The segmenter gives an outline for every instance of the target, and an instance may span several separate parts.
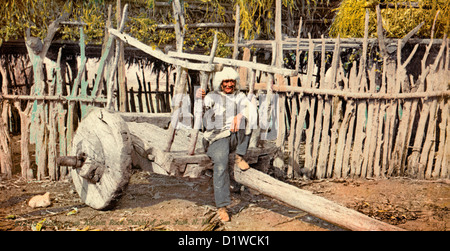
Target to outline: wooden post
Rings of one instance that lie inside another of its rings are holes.
[[[79,66],[78,73],[76,77],[71,91],[69,97],[74,97],[78,95],[83,96],[81,90],[86,90],[87,82],[83,80],[83,76],[85,72],[87,60],[85,54],[85,38],[84,31],[83,27],[80,27],[80,42],[79,40],[80,48],[80,55],[81,65]],[[75,105],[75,101],[70,101],[68,107],[67,119],[66,144],[66,152],[71,152],[73,134],[74,130],[74,117],[75,113],[74,111]],[[79,93],[78,90],[80,86],[82,87]]]
[[[309,97],[309,107],[308,111],[309,115],[309,124],[305,131],[306,135],[305,144],[305,168],[309,169],[313,168],[313,160],[312,162],[313,154],[313,136],[315,121],[314,123],[314,118],[316,102],[316,97]],[[309,43],[308,61],[307,72],[306,85],[316,90],[315,83],[313,76],[316,67],[314,61],[314,54],[315,46],[312,42],[310,33],[308,33]],[[329,113],[325,112],[323,115],[327,122],[328,121]],[[328,129],[324,129],[323,132],[328,135]],[[316,175],[320,175],[320,172],[316,172]],[[317,115],[322,117],[322,113]],[[317,176],[321,179],[323,177]]]
[[[330,125],[329,121],[332,117],[331,116],[332,100],[326,98],[324,102],[323,115],[324,119],[323,120],[322,132],[321,141],[317,163],[317,167],[315,176],[320,179],[325,177],[327,168],[328,157],[330,146],[330,142],[331,140],[328,134],[329,134]],[[332,64],[325,77],[324,84],[326,85],[322,88],[335,88],[335,82],[339,64],[340,58],[340,37],[336,38],[335,48],[333,54]],[[308,60],[313,52],[313,48],[308,55]],[[312,109],[311,113],[315,113]],[[322,116],[319,113],[318,116]]]
[[[203,99],[201,98],[194,97],[196,100],[194,106],[194,125],[193,130],[191,134],[191,139],[190,146],[188,150],[188,155],[194,155],[198,136],[199,131],[202,127],[203,107]],[[200,71],[200,82],[202,90],[206,91],[208,82],[211,75],[203,71]],[[218,43],[217,34],[215,32],[212,48],[210,54],[210,59],[208,64],[212,64],[214,59]]]
[[[147,110],[148,113],[152,112],[150,106],[149,96],[151,96],[150,90],[147,90],[147,84],[145,79],[144,70],[142,66],[142,75],[143,79],[142,82],[144,90],[145,103]],[[136,71],[136,75],[137,77],[139,83],[140,81],[138,76]],[[150,87],[150,84],[149,85]],[[151,87],[150,88],[151,90]]]
[[[129,91],[129,92],[130,108],[131,112],[136,112],[135,98],[133,88],[132,86],[130,90]]]
[[[118,105],[119,111],[124,112],[125,112],[126,106],[126,89],[125,84],[126,78],[125,80],[126,75],[125,68],[124,49],[124,45],[123,41],[119,40],[117,42],[116,50],[118,49],[119,50],[119,54],[118,69],[117,68],[118,74],[118,96],[119,100]],[[117,10],[116,14],[117,20],[117,26],[119,27],[121,23],[122,18],[126,18],[127,17],[121,15],[121,1],[117,0]],[[144,80],[144,84],[145,86],[145,82]]]
[[[11,139],[9,133],[8,126],[9,100],[2,100],[0,103],[0,173],[5,173],[7,178],[12,178],[12,157],[11,142],[10,144]],[[1,90],[2,94],[8,94],[8,86],[7,71],[2,62],[0,65],[0,72],[2,76],[2,88]]]
[[[71,3],[69,12],[64,9],[60,17],[59,17],[49,25],[46,37],[43,42],[37,38],[31,38],[30,29],[27,30],[26,39],[26,46],[30,60],[33,66],[34,80],[34,92],[33,94],[38,96],[45,95],[45,87],[43,67],[43,62],[50,47],[52,40],[58,29],[61,22],[67,19],[70,15],[72,11],[72,5]],[[47,118],[45,110],[46,105],[44,100],[36,100],[33,105],[32,122],[30,129],[30,140],[36,142],[36,161],[38,168],[37,178],[39,180],[45,176],[45,171],[47,167],[47,143],[48,137],[46,128]],[[35,43],[42,44],[42,47],[34,47]]]
[[[437,124],[438,110],[438,99],[434,98],[433,100],[426,102],[431,102],[429,114],[428,126],[423,145],[419,163],[419,178],[423,178],[430,179],[433,167],[435,155],[435,144]],[[430,67],[431,71],[427,79],[427,83],[430,83],[427,88],[428,91],[433,91],[441,88],[438,84],[440,78],[446,78],[441,75],[442,71],[438,71],[438,66],[440,63],[443,64],[443,53],[447,44],[441,43],[441,48],[434,62]],[[446,39],[446,35],[444,35],[444,39]]]
[[[240,18],[240,8],[239,4],[236,4],[235,24],[234,37],[233,55],[232,57],[233,59],[237,59],[239,52],[238,44],[239,40],[239,36]]]
[[[369,157],[374,152],[369,152],[370,147],[369,147],[371,139],[373,139],[372,135],[377,131],[373,130],[373,126],[374,117],[378,117],[378,114],[374,114],[375,107],[374,100],[370,100],[366,104],[366,108],[367,118],[365,121],[366,134],[365,136],[363,148],[360,153],[362,153],[361,158],[362,158],[360,176],[365,178],[367,172]],[[369,15],[368,9],[366,10],[365,19],[365,30],[363,44],[363,48],[362,55],[360,61],[359,70],[361,74],[360,92],[375,92],[375,83],[371,83],[371,89],[366,88],[367,84],[367,63],[368,41]]]
[[[408,166],[409,170],[408,173],[411,177],[424,176],[418,171],[422,171],[419,168],[420,152],[421,152],[425,136],[425,128],[429,113],[431,100],[428,99],[423,101],[423,104],[416,130],[417,132],[415,136],[411,155],[408,158]],[[417,83],[418,87],[417,92],[425,90],[425,83],[428,76],[430,74],[431,68],[426,66],[426,62],[428,58],[431,48],[433,44],[436,18],[439,12],[437,12],[432,28],[431,32],[431,36],[430,43],[427,45],[426,50],[421,62],[422,70]],[[412,114],[415,114],[415,110],[417,106],[417,101],[413,102]],[[410,123],[409,128],[412,128],[412,123]],[[416,119],[412,118],[412,122]]]
[[[291,108],[291,118],[290,131],[288,139],[288,150],[290,154],[287,170],[287,175],[290,179],[294,177],[295,172],[297,177],[300,173],[299,170],[294,170],[294,140],[298,137],[302,137],[299,135],[295,135],[295,131],[299,108],[297,102],[297,95],[292,95],[291,102],[292,103]],[[301,17],[299,24],[297,39],[296,58],[296,65],[295,70],[298,74],[299,69],[300,55],[299,45],[300,46],[302,27],[302,19]],[[295,87],[298,86],[299,77],[298,76],[291,77],[291,85]]]
[[[115,78],[115,74],[118,69],[117,68],[119,63],[120,57],[121,52],[119,44],[116,44],[116,50],[113,64],[111,69],[110,76],[107,83],[108,88],[107,97],[107,102],[106,107],[111,110],[114,109],[113,104],[113,95],[115,88],[114,80]],[[123,11],[122,18],[118,31],[122,32],[124,28],[127,15],[128,4],[127,3],[124,7]]]
[[[239,67],[238,71],[239,75],[239,88],[242,90],[247,89],[248,83],[248,68],[246,67]],[[249,48],[245,46],[243,54],[242,61],[250,61],[251,57],[251,52]]]
[[[48,115],[49,113],[47,129],[49,133],[48,148],[48,173],[51,180],[59,180],[59,174],[56,161],[57,155],[57,143],[56,145],[57,137],[57,120],[58,112],[56,108],[56,102],[49,102],[49,108]],[[60,90],[58,91],[62,91],[61,61],[62,52],[62,48],[60,48],[58,54],[55,71],[56,71],[56,76],[49,87],[49,95],[55,95],[56,88]],[[60,88],[56,87],[59,82]],[[64,112],[62,115],[65,116]]]
[[[441,122],[439,125],[439,143],[438,150],[436,154],[436,160],[435,164],[434,169],[431,175],[432,178],[443,178],[447,177],[447,168],[449,168],[448,158],[450,154],[448,143],[450,136],[448,132],[446,136],[446,129],[450,132],[450,124],[449,120],[450,109],[449,111],[450,103],[442,98],[439,105],[442,112],[442,117]],[[450,58],[449,60],[450,52],[449,44],[449,40],[447,37],[446,41],[446,45],[447,49],[446,54],[446,61],[442,63],[443,69],[440,69],[440,72],[443,76],[448,78],[450,72],[449,68]],[[447,139],[447,144],[445,143]]]
[[[142,84],[139,80],[138,85],[138,91],[137,96],[138,100],[139,112],[143,113],[143,107],[142,92]]]
[[[105,69],[111,59],[111,53],[113,50],[114,37],[110,35],[108,31],[112,28],[111,25],[111,16],[112,8],[110,4],[108,7],[108,16],[106,24],[106,29],[105,33],[105,37],[102,46],[102,52],[97,71],[94,85],[91,94],[92,97],[96,97],[100,93],[103,86],[103,81]],[[106,79],[109,79],[110,76],[107,70]],[[83,91],[83,87],[82,90]]]
[[[276,0],[275,25],[275,29],[276,53],[275,66],[281,68],[283,65],[283,52],[282,29],[282,0]],[[285,107],[285,100],[286,98],[285,93],[280,93],[278,99],[279,113],[277,117],[278,121],[278,127],[276,145],[282,149],[284,149],[284,145],[286,132]],[[279,85],[285,85],[284,75],[275,74],[276,83]]]
[[[178,123],[181,107],[181,103],[182,99],[181,97],[185,92],[186,81],[187,75],[187,70],[178,65],[176,69],[175,91],[174,96],[179,95],[173,110],[172,115],[172,121],[169,127],[169,137],[167,141],[167,145],[165,149],[166,153],[170,151],[175,135],[176,128]],[[185,26],[184,12],[179,0],[172,1],[174,17],[175,21],[176,21],[175,26],[177,52],[181,53],[183,50],[184,38],[185,30],[184,26]]]
[[[27,103],[26,108],[22,110],[20,101],[14,101],[14,105],[19,112],[20,119],[21,123],[21,141],[20,145],[21,149],[21,159],[20,163],[21,169],[21,175],[23,179],[30,180],[33,178],[33,172],[30,168],[29,147],[29,142],[30,134],[29,130],[31,121],[30,120],[30,114],[33,102],[26,101]]]
[[[324,119],[323,115],[324,103],[324,98],[321,96],[317,96],[317,112],[316,119],[314,123],[314,137],[311,148],[312,148],[311,156],[312,158],[310,165],[311,170],[316,169],[318,159],[322,128],[322,124]],[[327,84],[325,78],[325,42],[323,34],[322,37],[321,57],[320,76],[320,88],[326,88]],[[310,123],[313,123],[311,120]]]

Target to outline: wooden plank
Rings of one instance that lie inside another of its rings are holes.
[[[215,57],[213,63],[220,64],[227,66],[238,67],[245,67],[249,69],[262,71],[263,72],[278,74],[285,76],[297,76],[297,71],[284,68],[280,68],[275,66],[263,64],[261,63],[249,62],[241,60],[237,60],[225,58]],[[207,62],[208,56],[194,54],[184,53],[180,53],[169,51],[168,56],[176,58],[196,60],[200,61]]]

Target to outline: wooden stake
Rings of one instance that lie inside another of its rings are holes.
[[[119,59],[117,67],[119,68],[117,69],[118,75],[118,99],[119,97],[118,107],[119,111],[120,111],[124,112],[126,108],[126,95],[127,97],[126,90],[126,85],[125,87],[126,81],[125,61],[124,56],[124,43],[120,40],[121,41],[117,41],[116,48],[116,50],[119,50]],[[126,18],[126,16],[121,15],[121,1],[117,0],[117,10],[116,15],[117,21],[117,25],[119,28],[121,24],[121,20]],[[145,81],[143,84],[144,84],[145,87]]]
[[[235,60],[237,59],[239,52],[238,44],[239,40],[239,36],[240,18],[240,8],[239,4],[236,4],[235,25],[234,34],[233,53],[233,54],[232,58]]]
[[[29,129],[31,121],[30,118],[30,114],[33,102],[27,102],[26,108],[22,110],[21,103],[20,101],[15,101],[14,104],[19,113],[21,124],[21,140],[20,144],[21,152],[21,159],[20,163],[21,169],[21,175],[23,179],[30,180],[33,178],[33,172],[30,168],[29,147],[29,142],[30,134]]]
[[[190,146],[188,150],[188,155],[194,155],[199,131],[202,127],[203,107],[203,99],[195,97],[196,100],[194,106],[194,126],[193,130],[191,134],[191,139]],[[200,73],[200,82],[201,86],[200,88],[206,92],[207,86],[209,79],[210,75],[202,70]],[[218,43],[217,34],[215,32],[212,48],[210,54],[210,59],[208,63],[212,65],[214,59]]]
[[[110,110],[114,109],[113,104],[113,95],[115,88],[115,86],[114,81],[120,57],[121,50],[119,44],[116,44],[116,51],[114,59],[114,62],[112,66],[110,76],[107,83],[108,88],[107,97],[107,102],[106,107]],[[122,32],[124,28],[127,15],[128,4],[126,4],[123,11],[121,23],[119,27],[119,28],[118,32]]]
[[[1,100],[0,103],[0,173],[5,173],[7,178],[12,178],[12,158],[11,139],[9,133],[8,126],[9,100],[4,100],[6,101]],[[2,93],[7,94],[7,90],[8,82],[6,69],[5,69],[3,63],[0,67],[0,72],[2,76]]]
[[[326,99],[324,104],[323,121],[322,133],[317,164],[316,177],[320,179],[325,177],[327,171],[327,167],[328,155],[330,147],[330,142],[329,131],[331,115],[331,110],[332,102],[330,99]],[[325,77],[325,86],[322,88],[330,89],[334,89],[335,85],[336,75],[339,64],[340,54],[340,36],[336,40],[335,49],[333,53],[332,65]],[[322,116],[322,114],[318,114],[318,116]],[[310,50],[310,53],[314,52]],[[313,110],[309,112],[314,112]],[[314,54],[309,54],[310,55]]]
[[[294,95],[291,93],[292,98],[291,99],[291,119],[290,130],[288,140],[288,149],[290,156],[288,163],[287,172],[287,177],[292,178],[295,176],[299,176],[300,173],[299,170],[294,170],[294,141],[296,138],[295,129],[296,131],[296,125],[298,114],[298,110],[299,110],[297,102],[298,101],[297,96],[299,95]],[[296,60],[296,64],[295,71],[298,72],[299,68],[300,55],[299,46],[301,38],[302,26],[302,17],[300,20],[297,38]],[[298,85],[299,77],[294,75],[291,79],[291,86],[297,87]],[[296,136],[299,137],[301,136]]]

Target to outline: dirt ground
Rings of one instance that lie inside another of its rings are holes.
[[[107,211],[98,211],[83,205],[70,180],[62,181],[26,181],[17,174],[11,179],[0,178],[0,230],[28,231],[33,230],[45,231],[50,230],[108,230],[131,231],[149,230],[158,231],[171,230],[176,231],[180,230],[233,231],[338,231],[342,229],[298,209],[294,208],[244,187],[235,186],[230,207],[231,223],[220,223],[215,215],[212,181],[211,175],[196,179],[177,178],[150,173],[135,168],[126,191],[114,209]],[[427,181],[412,180],[405,178],[392,178],[375,180],[352,180],[299,181],[291,180],[284,181],[296,186],[382,221],[396,225],[407,230],[420,231],[450,231],[450,184],[449,180]],[[27,205],[29,198],[49,192],[52,204],[46,208],[32,208]],[[13,160],[16,174],[19,169],[20,155],[14,153]],[[13,148],[17,150],[19,137],[13,137]]]
[[[190,180],[154,174],[135,169],[128,187],[115,209],[107,211],[97,211],[86,206],[81,202],[70,181],[25,181],[17,176],[10,180],[3,179],[0,184],[0,230],[37,230],[36,226],[42,226],[40,230],[117,230],[128,231],[151,230],[188,230],[223,230],[228,231],[235,230],[302,231],[343,230],[308,214],[246,188],[242,188],[232,194],[231,222],[222,224],[215,220],[215,210],[212,188],[212,179],[208,177]],[[450,185],[445,182],[418,181],[402,178],[384,180],[347,180],[303,182],[291,182],[292,184],[378,219],[408,230],[429,230],[446,231],[450,230]],[[32,209],[26,204],[33,195],[43,194],[48,191],[51,195],[52,206],[45,208]]]

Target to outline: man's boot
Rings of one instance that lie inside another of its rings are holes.
[[[235,157],[235,165],[239,167],[242,171],[248,170],[251,167],[248,164],[240,155],[236,154]]]
[[[225,207],[222,207],[217,210],[217,214],[219,218],[222,222],[226,222],[230,221],[230,218],[228,213]]]

